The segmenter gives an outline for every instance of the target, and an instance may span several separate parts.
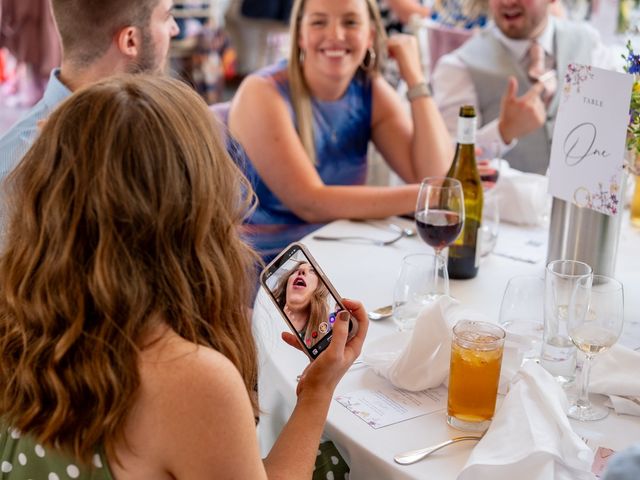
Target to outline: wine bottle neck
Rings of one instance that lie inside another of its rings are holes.
[[[471,144],[475,144],[476,130],[476,117],[458,117],[457,143],[462,145]]]

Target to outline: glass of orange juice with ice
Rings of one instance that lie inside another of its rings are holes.
[[[487,429],[494,414],[502,360],[504,345],[505,331],[497,325],[486,322],[463,320],[454,325],[453,333],[448,394],[447,421],[454,428],[467,431],[483,432]]]

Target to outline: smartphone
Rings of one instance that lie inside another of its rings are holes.
[[[338,312],[346,310],[340,297],[305,246],[299,243],[293,243],[287,247],[270,263],[265,267],[260,276],[261,283],[309,358],[313,360],[330,345],[332,334],[332,328]],[[356,319],[351,315],[349,326],[349,338],[356,334],[358,327]]]

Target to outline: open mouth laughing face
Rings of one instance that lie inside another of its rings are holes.
[[[287,304],[294,305],[301,307],[306,306],[310,301],[312,295],[318,285],[318,278],[314,269],[307,263],[301,263],[296,270],[294,270],[287,281],[287,290],[286,294]]]
[[[532,39],[537,37],[542,31],[546,25],[548,8],[551,0],[490,0],[490,8],[496,24],[501,31],[508,37],[514,39]]]

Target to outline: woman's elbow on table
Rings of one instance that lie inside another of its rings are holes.
[[[294,207],[290,207],[293,213],[307,223],[313,224],[314,223],[325,223],[339,218],[340,216],[336,214],[332,214],[323,207],[321,199],[316,202],[304,205],[297,205]]]
[[[324,185],[312,190],[306,189],[304,195],[297,195],[293,198],[289,199],[284,202],[296,216],[308,223],[325,223],[336,219],[341,218],[341,213],[335,210],[335,200],[328,197],[332,195],[331,188]]]

